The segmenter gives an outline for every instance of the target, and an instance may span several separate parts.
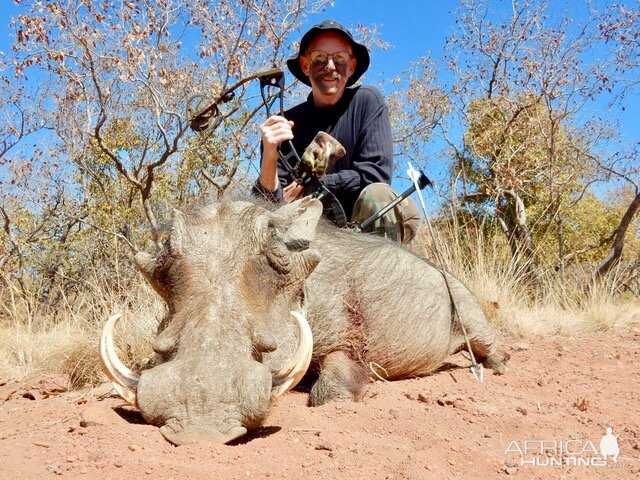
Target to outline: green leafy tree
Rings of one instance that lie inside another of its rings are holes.
[[[513,0],[511,10],[500,16],[490,2],[461,0],[454,33],[448,37],[445,61],[451,86],[446,92],[450,114],[430,123],[432,113],[425,114],[418,101],[405,105],[415,118],[427,120],[450,148],[452,194],[463,207],[478,215],[490,215],[502,229],[516,259],[535,278],[540,265],[558,264],[562,273],[565,258],[573,258],[582,248],[566,239],[571,237],[571,210],[591,198],[595,186],[621,178],[635,189],[638,184],[638,170],[632,164],[637,155],[628,145],[615,150],[616,126],[601,120],[586,107],[632,85],[621,77],[637,71],[633,52],[637,50],[637,35],[629,35],[637,25],[637,16],[622,7],[614,5],[607,7],[606,13],[575,21],[556,9],[551,13],[546,3]],[[616,231],[620,237],[637,209],[633,200]],[[609,238],[610,232],[600,232],[599,238]],[[422,67],[427,79],[430,67]],[[413,78],[419,79],[420,69]]]

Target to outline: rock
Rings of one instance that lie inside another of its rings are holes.
[[[89,403],[85,409],[81,413],[80,427],[90,427],[104,425],[112,425],[117,423],[120,418],[114,411],[101,403]]]
[[[429,399],[429,398],[426,392],[423,392],[419,393],[417,398],[419,402],[428,403]]]
[[[332,451],[333,451],[333,447],[332,446],[325,443],[320,443],[315,446],[315,450]]]
[[[111,383],[106,382],[96,387],[90,389],[89,394],[90,396],[98,398],[105,398],[111,396],[117,396],[113,387]]]
[[[523,415],[528,415],[528,412],[526,408],[520,407],[519,406],[515,408],[515,410]]]
[[[29,391],[27,391],[22,394],[22,398],[24,398],[30,400],[36,400],[36,396],[33,392]]]
[[[48,470],[56,475],[62,475],[63,473],[63,471],[59,465],[55,464],[51,464],[47,466],[47,470]]]
[[[60,374],[55,374],[51,375],[45,375],[35,380],[30,382],[26,388],[32,391],[31,393],[36,396],[41,396],[44,398],[48,398],[49,396],[56,395],[69,391],[70,387],[70,381],[68,375]]]
[[[515,351],[526,351],[531,349],[531,348],[530,344],[526,343],[515,343],[510,347]]]
[[[4,391],[0,393],[0,405],[1,405],[7,401],[15,394],[19,391],[18,390],[17,388],[9,388]]]
[[[505,467],[505,472],[509,475],[515,475],[518,471],[519,470],[515,467]]]
[[[98,426],[102,425],[101,423],[90,420],[87,420],[83,418],[80,421],[79,425],[84,428]]]

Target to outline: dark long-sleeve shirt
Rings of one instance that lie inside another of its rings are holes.
[[[371,183],[382,182],[390,184],[393,171],[393,149],[391,129],[387,108],[382,96],[376,89],[368,86],[360,86],[347,89],[337,104],[330,107],[318,108],[313,105],[312,95],[304,102],[285,112],[284,116],[294,122],[292,143],[300,156],[319,131],[324,131],[340,142],[346,150],[346,155],[330,167],[322,179],[328,189],[334,193],[343,206],[348,220],[351,216],[354,204],[362,189]],[[279,159],[277,166],[279,182],[278,189],[274,192],[265,191],[258,179],[254,188],[254,193],[261,194],[274,201],[282,201],[282,189],[293,181],[285,167]],[[288,146],[286,142],[281,147],[284,154],[288,154]]]

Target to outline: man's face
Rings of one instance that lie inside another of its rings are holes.
[[[330,106],[335,104],[342,96],[349,78],[355,72],[356,62],[349,41],[337,32],[327,31],[315,35],[305,53],[300,58],[301,70],[309,77],[312,88],[314,103],[318,106]]]

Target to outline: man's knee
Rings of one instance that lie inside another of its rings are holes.
[[[420,218],[415,202],[408,197],[388,212],[367,229],[364,233],[373,233],[395,241],[399,241],[405,244],[410,242],[416,234]],[[387,183],[373,183],[364,188],[360,194],[355,204],[351,220],[353,222],[362,222],[369,218],[395,199],[397,195]]]

